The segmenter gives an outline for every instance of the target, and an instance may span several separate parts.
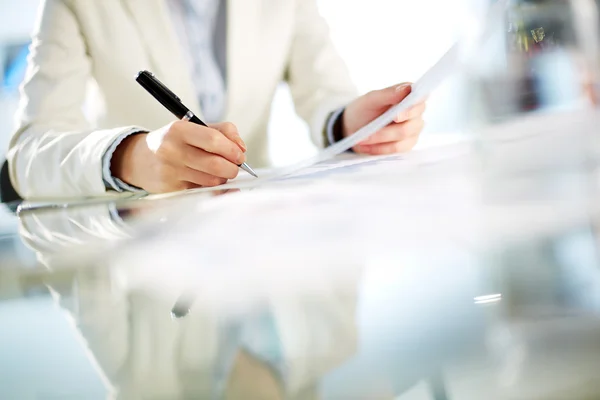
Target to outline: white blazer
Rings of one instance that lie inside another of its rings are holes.
[[[116,137],[133,127],[154,130],[172,121],[174,117],[134,82],[134,76],[142,69],[151,70],[193,110],[202,112],[191,83],[190,73],[171,21],[165,0],[44,0],[34,34],[28,69],[22,91],[22,101],[17,117],[18,128],[11,141],[8,156],[12,184],[25,199],[76,196],[93,196],[107,193],[102,178],[102,156]],[[326,23],[319,15],[315,0],[228,0],[227,103],[224,120],[235,123],[248,147],[248,163],[257,167],[269,165],[266,129],[273,97],[278,83],[284,79],[289,82],[298,114],[310,125],[315,144],[324,146],[322,132],[327,115],[356,97],[356,93],[346,68],[333,46]],[[83,110],[87,100],[92,100],[94,113],[86,115]]]

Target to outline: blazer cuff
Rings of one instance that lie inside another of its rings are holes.
[[[339,123],[340,118],[345,110],[345,107],[342,107],[331,113],[327,121],[326,127],[326,131],[325,135],[327,146],[329,146],[339,141],[339,137],[344,135],[338,134],[341,132],[335,132],[341,128],[341,124]]]
[[[345,107],[343,107],[330,114],[329,119],[328,117],[326,128],[324,132],[324,138],[327,146],[330,146],[344,139],[342,120],[345,111]],[[351,148],[346,151],[349,153],[354,153],[354,150]]]
[[[143,133],[147,133],[147,131],[140,130],[139,128],[133,128],[124,132],[115,139],[110,145],[105,152],[102,159],[102,173],[103,179],[106,189],[111,190],[111,189],[118,192],[126,192],[143,193],[144,190],[128,184],[113,176],[111,172],[111,163],[112,157],[118,146],[128,137],[135,134]]]

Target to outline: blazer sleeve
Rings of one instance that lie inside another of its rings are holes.
[[[100,195],[106,192],[102,174],[102,156],[114,140],[123,133],[138,127],[121,127],[113,129],[99,130],[92,129],[82,110],[85,100],[88,83],[92,76],[91,62],[87,52],[85,40],[79,25],[76,14],[69,0],[44,0],[40,8],[37,25],[32,37],[27,72],[21,91],[21,102],[16,116],[17,128],[10,142],[7,158],[9,163],[10,179],[17,192],[25,199],[88,196]]]
[[[314,143],[321,148],[327,145],[324,133],[328,116],[337,109],[346,105],[357,96],[357,91],[350,77],[347,67],[335,48],[330,36],[328,24],[319,13],[316,0],[297,0],[294,34],[288,67],[288,81],[295,104],[296,112],[309,124]]]

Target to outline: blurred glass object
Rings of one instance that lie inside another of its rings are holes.
[[[596,5],[593,0],[509,0],[501,21],[498,27],[489,27],[493,31],[472,64],[475,82],[476,102],[480,105],[479,116],[485,122],[502,122],[521,114],[535,112],[579,109],[597,103],[597,96],[594,90],[598,77],[598,15]]]
[[[597,370],[600,366],[598,336],[600,329],[598,293],[600,274],[597,233],[589,227],[597,226],[599,181],[598,97],[596,91],[599,68],[598,37],[598,11],[594,0],[509,0],[494,26],[489,26],[489,35],[469,64],[473,86],[474,125],[481,162],[482,201],[487,209],[484,224],[494,246],[483,261],[490,274],[490,289],[477,298],[500,294],[500,301],[479,304],[489,312],[488,351],[495,355],[496,379],[502,398],[579,399],[598,398]],[[506,242],[494,241],[492,234],[503,226],[503,219],[519,220],[520,228],[508,235]]]
[[[597,127],[600,123],[597,92],[599,70],[599,44],[598,11],[594,0],[508,0],[501,3],[504,7],[487,29],[488,33],[468,65],[471,75],[473,92],[471,124],[479,141],[479,148],[483,167],[483,191],[487,202],[528,201],[559,198],[583,204],[592,193],[598,193],[600,149]]]
[[[598,398],[600,387],[597,383],[597,371],[600,366],[598,334],[600,330],[598,291],[600,279],[597,235],[584,224],[545,238],[541,237],[508,246],[490,256],[490,265],[494,265],[501,274],[502,303],[496,304],[497,323],[490,325],[488,343],[490,353],[495,355],[498,390],[504,398],[551,399],[587,399]]]

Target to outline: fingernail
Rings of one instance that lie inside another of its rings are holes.
[[[402,91],[411,86],[411,84],[403,84],[398,86],[397,86],[395,90],[397,91],[395,92],[399,92]]]

